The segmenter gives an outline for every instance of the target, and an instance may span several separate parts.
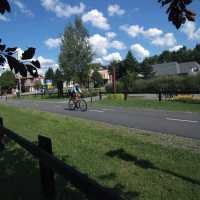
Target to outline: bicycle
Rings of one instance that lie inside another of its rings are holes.
[[[81,98],[80,98],[76,100],[72,98],[70,98],[68,104],[69,111],[70,110],[77,110],[75,109],[82,111],[83,112],[87,111],[87,104],[85,100]]]

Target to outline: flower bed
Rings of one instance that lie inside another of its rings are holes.
[[[174,101],[178,101],[180,102],[189,103],[200,104],[200,97],[195,96],[191,95],[177,95],[179,96],[175,96],[172,100]]]

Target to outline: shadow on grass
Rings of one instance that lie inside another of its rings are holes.
[[[123,149],[119,149],[111,151],[110,151],[106,153],[107,156],[112,157],[116,157],[122,160],[129,162],[133,162],[135,165],[144,169],[150,169],[157,170],[161,172],[166,173],[170,175],[174,176],[183,180],[189,182],[193,184],[200,185],[200,181],[193,179],[189,177],[184,176],[175,172],[157,167],[151,162],[148,160],[139,159],[137,156],[132,155],[128,153]]]
[[[40,177],[40,173],[39,169],[38,160],[34,159],[32,155],[14,143],[13,142],[9,142],[4,150],[0,152],[0,199],[5,200],[46,200],[41,192]],[[75,188],[69,183],[67,183],[65,179],[57,175],[56,176],[56,200],[87,200],[86,196],[76,188]],[[132,198],[139,195],[138,193],[124,192],[124,187],[118,183],[115,187],[111,188],[111,191],[122,196],[127,198],[131,197]],[[70,157],[68,156],[63,156],[61,160],[65,161]],[[106,178],[105,176],[101,178]]]
[[[22,200],[29,199],[29,200],[42,199],[42,197],[40,193],[40,182],[39,171],[37,161],[32,158],[32,156],[22,149],[20,148],[16,145],[12,143],[10,143],[6,146],[5,150],[0,152],[0,199],[5,200],[18,200],[18,199]]]

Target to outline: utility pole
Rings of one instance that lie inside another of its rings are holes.
[[[113,93],[116,93],[116,68],[113,64],[112,69],[112,85]]]

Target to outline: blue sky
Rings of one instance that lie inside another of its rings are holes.
[[[146,57],[158,54],[164,50],[176,50],[184,45],[192,49],[200,40],[200,19],[198,15],[195,23],[187,22],[178,32],[173,25],[167,21],[167,16],[164,9],[160,7],[156,0],[142,0],[138,1],[124,0],[84,0],[80,1],[76,0],[8,0],[11,4],[12,10],[11,14],[7,14],[4,16],[0,16],[1,37],[5,43],[11,46],[17,46],[23,49],[32,46],[37,48],[36,56],[45,67],[57,63],[58,61],[60,39],[65,27],[69,22],[74,20],[74,16],[77,14],[81,16],[90,34],[90,41],[95,53],[94,61],[97,61],[106,64],[115,59],[119,60],[124,58],[128,50],[132,51],[136,58],[140,61]],[[198,13],[200,10],[200,2],[196,0],[190,7]]]

